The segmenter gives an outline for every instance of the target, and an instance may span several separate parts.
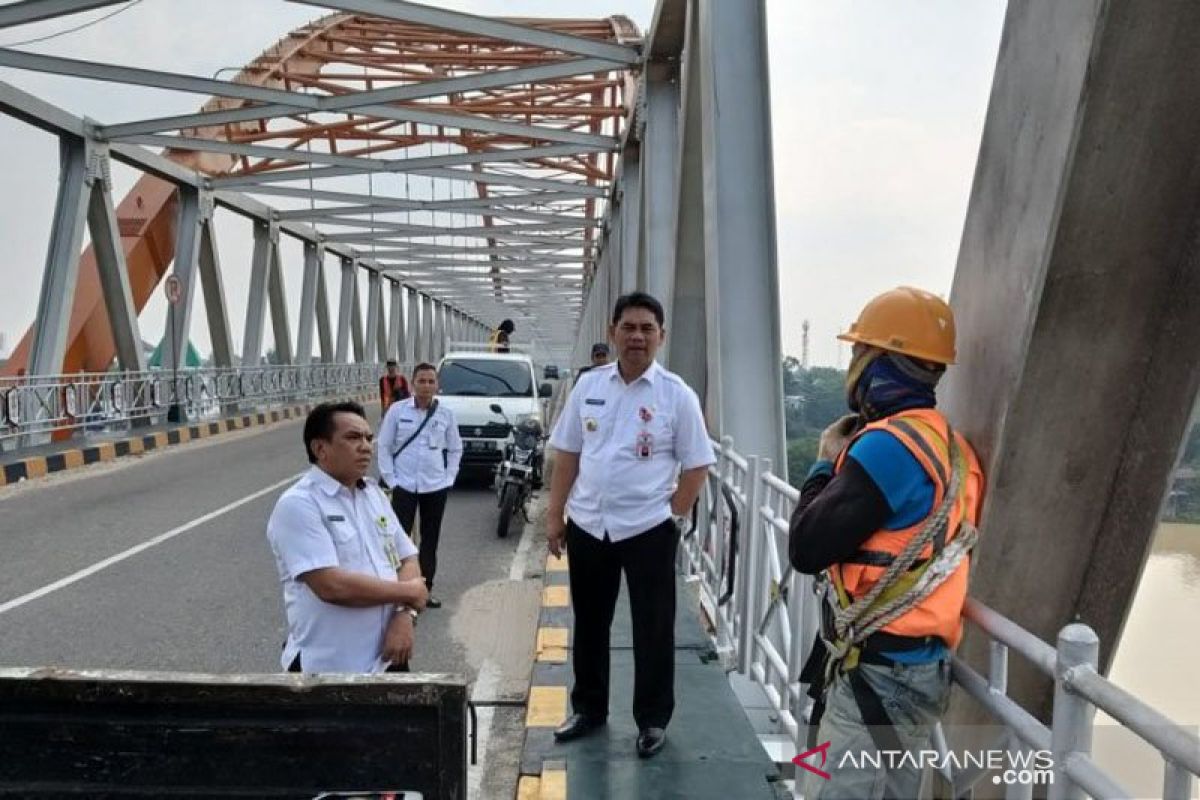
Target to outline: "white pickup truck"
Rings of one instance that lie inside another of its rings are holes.
[[[482,350],[452,349],[439,362],[439,402],[455,413],[464,447],[462,469],[492,468],[501,461],[505,444],[511,436],[510,426],[532,416],[546,425],[543,400],[553,395],[550,383],[537,384],[535,368],[530,355],[518,352],[495,353]],[[499,404],[509,421],[490,410],[491,404]]]

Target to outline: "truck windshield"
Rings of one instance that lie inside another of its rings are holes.
[[[520,397],[533,397],[534,391],[531,370],[527,362],[484,359],[457,359],[443,362],[439,374],[439,394],[446,396]]]

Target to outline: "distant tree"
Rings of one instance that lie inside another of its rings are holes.
[[[817,435],[807,435],[802,438],[789,440],[787,444],[788,472],[789,482],[798,489],[801,485],[808,471],[816,459],[818,440]]]

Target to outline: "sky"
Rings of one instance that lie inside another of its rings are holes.
[[[810,363],[843,367],[849,353],[834,340],[872,295],[898,285],[917,285],[948,297],[963,226],[1005,9],[1005,0],[855,0],[833,3],[814,0],[767,0],[778,257],[783,351],[800,357],[803,321],[810,321]],[[185,3],[181,0],[146,0],[94,26],[26,49],[77,58],[207,76],[245,64],[283,34],[321,14],[321,9],[274,0],[208,0]],[[51,135],[0,114],[0,237],[6,248],[0,267],[0,354],[6,354],[32,322],[36,309],[57,183],[57,143]],[[1,69],[0,78],[75,113],[107,123],[196,110],[205,97]],[[240,346],[249,273],[250,226],[240,218],[219,210],[216,223],[235,348]],[[447,0],[437,5],[484,15],[563,16],[560,0]],[[593,18],[622,13],[647,31],[653,14],[654,0],[572,0],[570,15]],[[113,8],[0,33],[0,46],[65,29],[110,13]],[[301,246],[284,238],[285,279],[292,309],[299,306]],[[144,339],[156,340],[164,329],[167,305],[158,291],[138,319]],[[118,164],[113,171],[118,199],[138,175]],[[200,350],[211,349],[200,304],[192,319]],[[327,268],[327,280],[335,298],[335,270]]]

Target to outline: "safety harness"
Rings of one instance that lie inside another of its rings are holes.
[[[849,672],[858,666],[866,639],[914,608],[937,589],[953,573],[974,547],[978,539],[978,530],[964,515],[957,536],[946,536],[950,513],[956,503],[962,502],[966,460],[951,430],[947,427],[951,468],[949,483],[942,502],[926,522],[921,530],[887,566],[885,572],[866,594],[857,599],[851,597],[837,573],[824,573],[820,579],[830,613],[822,614],[821,635],[829,656],[825,666],[826,685],[837,671]],[[921,551],[932,542],[932,557],[918,562]]]

